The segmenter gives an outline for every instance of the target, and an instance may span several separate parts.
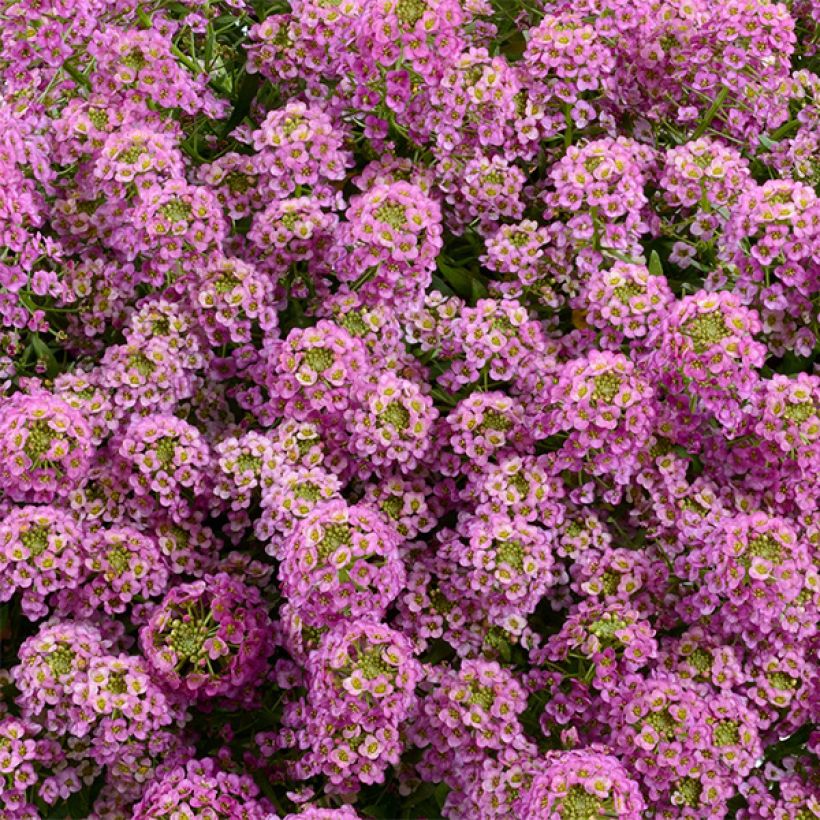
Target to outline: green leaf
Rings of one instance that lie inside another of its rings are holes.
[[[813,362],[812,357],[801,357],[789,350],[782,358],[781,362],[775,366],[775,370],[784,375],[794,375],[801,372],[810,372]]]
[[[694,140],[703,135],[722,106],[728,96],[729,90],[727,86],[722,86],[715,98],[711,106],[704,115],[700,123],[693,133],[691,139]]]
[[[473,301],[477,301],[488,296],[488,291],[486,286],[479,278],[472,278],[470,283],[471,291],[471,297]]]
[[[451,791],[450,787],[443,783],[441,783],[436,787],[435,791],[435,795],[436,801],[440,809],[442,808],[448,795]]]
[[[236,126],[240,124],[250,111],[251,104],[258,91],[261,81],[260,75],[245,73],[241,83],[239,89],[232,113],[224,125],[222,134],[223,138],[227,137]]]
[[[404,801],[404,807],[408,808],[417,806],[434,796],[436,788],[435,784],[428,782],[422,782]]]
[[[59,372],[59,365],[52,351],[37,334],[32,334],[30,341],[31,346],[38,359],[44,361],[47,367],[46,376],[52,378]]]
[[[460,267],[452,266],[440,256],[437,260],[437,266],[445,281],[452,287],[456,294],[464,298],[471,298],[472,294],[472,280],[473,280],[466,268]]]
[[[648,268],[650,273],[655,276],[663,276],[663,266],[659,255],[656,250],[652,250],[649,259]]]
[[[432,283],[435,288],[439,291],[449,296],[455,295],[454,290],[440,277],[434,274],[432,277]]]
[[[448,643],[441,639],[434,639],[425,653],[421,656],[422,662],[430,664],[437,664],[454,656],[454,651]]]

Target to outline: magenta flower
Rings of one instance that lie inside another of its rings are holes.
[[[279,576],[283,591],[293,606],[314,626],[330,625],[340,618],[381,617],[404,585],[405,573],[398,551],[400,539],[397,532],[378,514],[364,505],[349,505],[342,500],[332,500],[318,506],[294,528],[284,547]]]
[[[192,817],[212,811],[219,816],[240,818],[244,820],[262,820],[274,816],[267,800],[259,794],[259,789],[250,776],[225,772],[214,758],[193,758],[158,777],[149,784],[134,809],[138,816],[158,820],[167,816],[169,812],[189,813]]]
[[[272,648],[272,629],[260,592],[223,572],[197,581],[172,588],[154,610],[140,632],[140,643],[146,659],[162,683],[171,689],[198,700],[238,694],[245,686],[260,683],[259,674]]]
[[[83,414],[61,399],[48,393],[39,392],[31,395],[21,393],[3,401],[0,407],[0,488],[12,498],[19,501],[49,502],[56,497],[64,497],[81,484],[85,478],[91,455],[91,432]]]
[[[628,820],[640,820],[646,805],[637,784],[617,758],[591,746],[589,749],[549,753],[545,761],[539,761],[531,782],[524,790],[516,809],[517,815],[528,820],[546,816],[571,816],[576,813],[594,814],[618,817]]]

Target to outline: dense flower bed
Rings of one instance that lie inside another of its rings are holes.
[[[215,818],[256,820],[350,818],[807,820],[820,817],[818,623],[820,580],[820,64],[815,0],[0,0],[0,818]]]

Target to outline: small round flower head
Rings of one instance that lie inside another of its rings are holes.
[[[615,62],[611,48],[590,22],[568,11],[563,11],[559,14],[546,14],[539,24],[527,31],[527,41],[524,57],[524,64],[534,81],[534,92],[542,105],[552,99],[567,103],[575,103],[584,93],[605,91],[611,88]]]
[[[338,216],[330,209],[327,201],[316,197],[302,196],[270,202],[266,208],[255,215],[248,238],[259,250],[273,271],[286,271],[290,265],[300,261],[323,260],[338,224]]]
[[[804,69],[792,72],[791,79],[793,84],[790,93],[792,104],[800,107],[795,119],[799,125],[793,135],[770,145],[770,150],[764,155],[766,164],[776,169],[780,177],[798,180],[809,184],[817,179],[818,163],[817,159],[820,147],[820,131],[818,127],[817,104],[820,99],[820,85],[817,73]],[[803,0],[791,8],[791,13],[795,20],[799,31],[807,19],[814,13],[810,2]],[[800,37],[797,44],[798,48],[806,41]],[[816,45],[811,47],[816,55]]]
[[[272,626],[259,590],[223,572],[197,581],[172,588],[152,612],[147,624],[140,630],[140,642],[144,656],[160,680],[169,687],[197,699],[204,699],[238,694],[244,686],[258,679],[272,646]]]
[[[284,340],[275,342],[270,346],[267,384],[274,406],[279,414],[301,421],[316,420],[342,413],[349,408],[363,385],[366,367],[363,344],[334,322],[321,320],[311,328],[294,328]]]
[[[144,128],[136,127],[116,131],[109,135],[94,165],[94,175],[104,183],[103,190],[110,196],[123,198],[137,190],[149,188],[153,184],[172,178],[184,177],[182,157],[175,145],[175,141],[170,135]]]
[[[581,508],[568,511],[565,521],[559,528],[557,535],[557,551],[559,555],[570,558],[575,561],[591,551],[599,552],[604,550],[612,544],[613,538],[607,526],[595,511],[588,509]]]
[[[475,489],[470,493],[479,501],[477,511],[480,515],[492,513],[503,514],[530,522],[536,522],[548,529],[555,528],[564,518],[564,508],[560,501],[564,494],[563,483],[551,473],[551,469],[543,457],[522,456],[511,456],[496,463],[489,464],[484,472],[475,478]]]
[[[354,16],[353,35],[338,45],[344,72],[352,74],[355,104],[358,109],[394,112],[402,118],[413,117],[419,128],[425,128],[426,108],[413,103],[415,82],[411,84],[411,77],[422,78],[421,89],[434,84],[444,68],[463,49],[464,39],[461,28],[470,15],[456,0],[427,0],[423,3],[398,3],[391,0],[380,0],[365,14],[360,12]]]
[[[65,497],[81,484],[85,478],[91,457],[92,434],[83,414],[62,399],[45,392],[39,392],[31,395],[18,393],[3,401],[0,407],[0,489],[15,501],[46,503],[59,496]]]
[[[752,775],[739,787],[749,807],[738,811],[738,817],[742,820],[757,820],[757,818],[773,818],[773,820],[790,820],[795,817],[807,820],[820,816],[820,805],[811,767],[807,765],[805,774],[799,771],[777,770],[773,778],[774,782],[768,782],[762,776]],[[798,758],[784,761],[787,765],[802,762]]]
[[[289,602],[284,600],[278,611],[278,619],[275,625],[277,635],[286,651],[298,664],[304,664],[311,653],[317,649],[323,637],[328,632],[330,627],[322,624],[315,624],[303,618],[300,611]]]
[[[283,593],[302,615],[315,625],[330,623],[341,617],[351,618],[366,615],[381,617],[404,585],[405,573],[398,551],[399,535],[378,513],[361,504],[350,506],[341,499],[324,503],[299,522],[286,542],[280,572]]]
[[[302,102],[292,101],[282,108],[269,112],[259,129],[254,132],[253,139],[260,185],[268,189],[275,199],[284,199],[300,186],[310,186],[316,192],[329,192],[331,183],[343,179],[351,162],[350,154],[344,146],[344,133],[318,104],[308,105]]]
[[[152,681],[149,669],[142,658],[122,654],[98,657],[91,660],[83,681],[73,687],[73,698],[80,711],[69,728],[70,733],[80,738],[91,732],[94,738],[93,758],[101,765],[115,762],[118,757],[119,746],[133,739],[145,741],[154,733],[169,725],[178,717],[157,684]]]
[[[742,144],[755,145],[760,134],[788,120],[787,92],[795,41],[795,20],[789,8],[755,0],[736,0],[723,5],[710,6],[696,26],[687,15],[679,18],[682,30],[688,29],[686,36],[673,35],[667,47],[669,58],[660,77],[649,78],[649,84],[657,85],[660,78],[659,95],[673,102],[673,112],[679,122],[691,127],[707,115],[710,103],[719,94],[723,95],[719,115],[710,122],[713,129]]]
[[[798,535],[790,521],[758,512],[725,518],[705,550],[707,571],[703,583],[707,590],[725,603],[722,612],[723,628],[730,634],[742,634],[745,639],[754,643],[760,633],[767,634],[773,631],[797,634],[813,631],[810,613],[800,614],[800,599],[804,594],[805,582],[810,579],[808,597],[816,602],[820,593],[817,570],[812,561],[810,545]]]
[[[547,219],[563,212],[569,216],[565,226],[577,244],[590,244],[598,233],[601,243],[611,248],[629,249],[647,229],[644,214],[648,201],[643,189],[654,158],[653,150],[626,137],[613,138],[605,137],[580,145],[571,145],[562,159],[554,164],[549,174],[554,187],[545,197]]]
[[[216,98],[208,86],[205,75],[195,77],[173,56],[171,33],[155,26],[147,29],[112,26],[108,31],[95,30],[88,46],[89,56],[93,58],[94,70],[90,78],[94,87],[111,89],[107,92],[112,99],[111,108],[117,109],[135,106],[139,112],[144,106],[144,100],[148,98],[167,109],[178,108],[191,115],[202,112],[213,118],[225,115],[225,104]]]
[[[628,769],[640,774],[641,786],[655,808],[673,811],[681,806],[689,817],[713,816],[734,792],[739,782],[756,764],[762,751],[757,729],[759,720],[742,697],[730,692],[718,694],[672,677],[658,677],[640,681],[634,690],[625,694],[622,702],[615,710],[610,744]]]
[[[755,431],[761,438],[774,444],[782,451],[798,461],[807,472],[817,465],[817,443],[820,438],[820,377],[804,373],[799,373],[793,377],[776,374],[762,383],[756,413]]]
[[[388,715],[372,714],[360,721],[356,714],[347,714],[337,719],[324,708],[315,708],[308,704],[302,707],[297,731],[293,733],[294,740],[305,753],[292,767],[292,775],[298,780],[306,780],[321,775],[326,778],[325,792],[331,794],[354,794],[364,786],[383,783],[390,767],[399,764],[403,746],[400,738],[399,723]],[[348,711],[355,706],[348,700]],[[292,723],[285,717],[285,725]]]
[[[352,197],[338,240],[336,270],[340,279],[351,284],[367,305],[385,304],[406,307],[419,303],[429,285],[436,258],[442,246],[441,212],[438,203],[418,186],[403,180],[374,186],[362,194]]]
[[[419,186],[425,193],[429,193],[435,183],[435,177],[429,166],[389,152],[367,163],[363,170],[352,180],[354,185],[361,191],[366,191],[377,185],[399,181],[409,182]]]
[[[250,215],[264,205],[264,199],[258,185],[259,170],[256,165],[254,157],[232,151],[217,158],[212,162],[201,166],[199,170],[199,180],[210,188],[231,219],[238,220]]]
[[[251,524],[250,510],[260,499],[263,484],[262,475],[263,469],[270,469],[274,474],[280,469],[282,458],[276,452],[272,438],[254,431],[250,431],[239,437],[231,436],[218,443],[214,448],[215,472],[213,495],[220,503],[216,506],[227,506],[228,528],[234,540],[238,539]]]
[[[725,261],[737,266],[740,276],[737,288],[745,297],[744,302],[753,304],[761,313],[763,329],[774,352],[781,355],[784,349],[793,349],[806,356],[816,342],[811,298],[817,289],[817,258],[820,239],[820,200],[811,186],[789,180],[770,180],[761,185],[748,185],[734,208],[723,237],[721,255]]]
[[[398,616],[395,623],[414,641],[420,653],[429,648],[430,642],[441,639],[451,646],[459,657],[475,657],[480,655],[487,659],[495,659],[502,656],[517,644],[525,648],[532,646],[535,636],[527,624],[527,619],[513,611],[506,615],[501,626],[491,620],[481,599],[474,594],[466,596],[452,582],[453,576],[460,570],[442,555],[431,552],[427,544],[412,545],[406,550],[405,561],[408,568],[408,577],[405,590],[397,602]]]
[[[134,815],[149,820],[162,820],[171,816],[227,818],[239,820],[266,820],[275,816],[267,800],[260,795],[258,787],[249,775],[225,772],[214,758],[189,759],[189,761],[172,769],[149,783],[139,801],[133,808]]]
[[[76,592],[70,591],[59,593],[58,598],[61,610],[69,610],[81,617],[89,618],[99,609],[110,615],[125,613],[138,602],[160,596],[167,586],[169,574],[166,562],[155,539],[131,527],[124,526],[110,529],[102,529],[90,535],[87,540],[84,561],[85,575],[83,584]]]
[[[526,692],[510,671],[495,662],[468,659],[463,661],[458,671],[442,668],[436,673],[435,688],[421,700],[418,717],[408,726],[409,737],[424,748],[420,770],[430,769],[437,772],[436,778],[454,786],[459,784],[460,771],[482,763],[487,755],[526,743],[518,720],[526,705]]]
[[[66,330],[71,348],[79,350],[92,349],[99,350],[102,345],[100,338],[105,332],[110,323],[119,323],[123,321],[128,301],[133,298],[137,275],[134,265],[127,263],[116,264],[106,258],[92,257],[77,261],[67,260],[61,266],[60,280],[64,289],[58,303],[69,310],[66,315]]]
[[[477,469],[483,469],[489,462],[490,458],[526,452],[531,441],[531,436],[526,425],[524,411],[519,402],[499,391],[475,392],[461,401],[449,414],[442,425],[452,451]]]
[[[733,416],[736,400],[749,397],[758,379],[756,368],[761,367],[765,357],[765,346],[753,339],[762,328],[757,314],[741,305],[736,295],[729,292],[710,293],[702,291],[680,300],[671,307],[663,322],[652,356],[665,369],[674,383],[683,379],[692,395],[720,418]]]
[[[402,354],[406,354],[404,317],[388,306],[382,305],[367,306],[355,292],[341,289],[329,298],[324,298],[316,305],[317,315],[326,315],[350,333],[353,337],[361,340],[365,346],[366,354],[378,371],[397,368]]]
[[[23,641],[17,653],[18,664],[11,669],[12,678],[20,693],[18,703],[23,713],[28,717],[40,719],[49,731],[63,733],[78,714],[79,708],[73,701],[73,693],[76,687],[84,683],[91,662],[107,653],[108,642],[104,640],[98,629],[89,623],[69,620],[57,621],[53,620],[42,625],[37,633]]]
[[[431,398],[423,393],[419,385],[407,379],[399,378],[389,373],[384,373],[372,388],[367,391],[361,407],[348,413],[347,426],[350,432],[350,449],[364,464],[372,464],[381,475],[392,466],[404,472],[412,471],[423,461],[431,444],[431,428],[438,415]]]
[[[549,366],[543,329],[538,321],[530,319],[526,309],[516,300],[481,299],[474,308],[464,308],[456,320],[454,329],[460,357],[438,381],[453,392],[465,385],[478,382],[483,378],[506,382],[519,380],[529,368],[538,367],[543,370]]]
[[[308,468],[297,466],[284,465],[265,478],[261,499],[261,512],[254,523],[254,531],[259,540],[271,542],[265,547],[267,551],[281,560],[286,556],[286,538],[301,521],[309,516],[317,506],[341,497],[340,492],[342,485],[337,476],[320,467]]]
[[[667,670],[683,680],[689,680],[713,685],[716,689],[730,689],[740,686],[747,678],[740,665],[742,654],[739,648],[726,643],[720,634],[707,630],[700,626],[693,626],[678,638],[667,638],[662,643],[658,658],[658,667]]]
[[[123,334],[128,344],[147,345],[154,340],[159,340],[165,344],[179,366],[187,373],[199,370],[205,365],[202,340],[196,317],[187,304],[154,295],[140,301],[135,309],[129,313]]]
[[[21,608],[29,619],[34,620],[44,617],[49,611],[48,599],[53,591],[74,588],[80,583],[83,555],[83,532],[73,516],[55,506],[27,506],[15,507],[0,520],[0,578],[4,579],[0,593],[0,601],[8,601],[16,593],[20,593]]]
[[[162,776],[177,765],[183,765],[197,753],[189,735],[179,729],[178,725],[171,724],[166,727],[153,731],[143,741],[132,737],[116,743],[116,757],[105,768],[105,783],[95,804],[96,815],[92,815],[93,820],[98,820],[110,816],[116,816],[116,810],[127,816],[131,816],[132,805],[141,799],[147,784]],[[97,741],[97,748],[105,746]],[[149,681],[148,688],[153,686]]]
[[[150,258],[148,269],[153,282],[161,283],[166,275],[177,276],[188,266],[206,254],[212,254],[220,249],[226,230],[225,222],[218,203],[209,190],[200,186],[194,186],[180,179],[173,179],[152,186],[141,193],[131,221],[114,235],[113,241],[130,261],[140,255]]]
[[[109,447],[104,447],[99,450],[89,470],[87,482],[81,487],[72,492],[69,499],[72,510],[79,520],[89,527],[98,524],[124,524],[128,518],[133,517],[132,512],[129,508],[130,493],[127,481],[121,476]]]
[[[590,326],[603,331],[613,328],[629,339],[643,338],[660,324],[674,297],[664,276],[651,274],[645,266],[617,261],[608,269],[599,269],[590,276],[584,291],[582,301],[585,312],[585,320]]]
[[[419,345],[423,352],[435,351],[444,359],[454,358],[460,349],[455,332],[456,328],[455,321],[465,307],[464,301],[456,296],[448,297],[436,290],[426,294],[423,301],[406,312],[408,341]]]
[[[303,744],[309,751],[299,762],[298,770],[303,778],[321,772],[329,777],[334,790],[356,791],[364,783],[382,782],[387,767],[398,762],[400,751],[398,728],[407,720],[416,702],[415,688],[422,676],[422,667],[413,655],[413,645],[406,636],[368,617],[341,622],[325,635],[307,662],[308,708]]]
[[[100,362],[98,378],[101,387],[109,390],[116,412],[122,413],[133,410],[148,412],[172,412],[181,401],[193,396],[194,386],[190,374],[183,369],[168,341],[162,338],[155,338],[147,342],[141,341],[108,347]]]
[[[194,426],[172,415],[156,414],[133,419],[118,443],[117,453],[128,472],[128,482],[137,497],[147,496],[155,500],[175,517],[181,519],[187,516],[196,499],[205,493],[208,486],[208,469],[210,465],[210,452],[206,439]]]
[[[631,777],[618,758],[594,747],[583,749],[548,753],[546,759],[538,762],[536,772],[515,807],[515,814],[523,820],[536,820],[543,818],[619,817],[625,820],[640,820],[646,807],[638,782]]]
[[[172,574],[185,574],[200,578],[215,561],[223,543],[211,527],[203,523],[200,516],[196,515],[178,523],[170,518],[153,519],[152,526],[159,548]]]
[[[201,329],[213,348],[229,344],[246,344],[252,340],[254,333],[275,338],[278,328],[278,319],[271,281],[251,265],[237,258],[217,256],[197,270],[197,274],[190,282],[191,301]]]
[[[248,57],[248,73],[259,72],[272,81],[278,83],[284,78],[305,80],[312,86],[320,78],[336,82],[344,68],[341,63],[350,45],[354,25],[361,12],[361,4],[356,0],[350,0],[337,6],[326,6],[316,0],[296,0],[291,14],[272,14],[250,29],[251,40]]]
[[[562,432],[568,433],[559,455],[573,469],[587,469],[596,474],[610,474],[623,484],[628,483],[637,465],[636,453],[648,443],[655,419],[652,387],[632,361],[622,354],[592,350],[586,357],[570,360],[559,371],[557,381],[550,391],[552,408],[549,412],[548,426],[551,434]]]
[[[363,502],[380,511],[389,521],[403,539],[411,539],[434,528],[440,512],[440,505],[432,495],[432,489],[423,477],[406,478],[403,474],[388,474],[376,482],[369,483],[365,491]]]
[[[496,758],[488,756],[473,770],[464,772],[463,782],[460,787],[449,792],[442,811],[446,817],[480,817],[489,820],[500,820],[517,815],[514,810],[531,783],[539,763],[538,752],[534,744],[520,748],[508,748],[501,751]]]
[[[415,688],[422,675],[421,665],[414,657],[412,644],[404,635],[366,616],[365,618],[342,621],[325,635],[316,651],[311,654],[307,664],[309,695],[312,706],[324,708],[338,720],[356,715],[361,721],[372,712],[398,722],[407,718],[415,701]]]
[[[478,218],[487,233],[495,229],[495,224],[502,219],[516,220],[521,218],[524,208],[521,196],[526,180],[525,172],[505,158],[497,154],[490,156],[479,154],[467,162],[448,186],[453,191],[446,197],[461,225]]]
[[[92,446],[99,447],[118,427],[118,415],[107,392],[100,383],[98,370],[83,374],[80,370],[61,374],[54,380],[54,394],[81,413],[90,429]]]
[[[493,513],[486,516],[461,515],[456,531],[444,531],[438,553],[442,560],[450,564],[453,571],[445,576],[444,591],[452,599],[470,599],[483,608],[492,623],[504,627],[511,616],[525,617],[533,612],[553,581],[552,569],[553,559],[550,540],[546,531],[519,518],[512,518],[505,514]]]
[[[516,224],[502,225],[486,239],[486,253],[481,260],[490,270],[515,277],[521,288],[532,287],[544,276],[542,264],[543,247],[549,239],[548,231],[533,220],[527,219]]]
[[[652,605],[653,595],[659,594],[669,574],[664,561],[648,551],[606,547],[603,551],[588,550],[570,565],[573,591],[580,596],[603,603],[621,602],[643,612]]]
[[[220,440],[236,429],[237,416],[236,409],[239,402],[237,395],[227,395],[232,392],[223,381],[218,381],[216,372],[222,364],[227,364],[229,371],[234,365],[224,360],[212,363],[214,369],[209,372],[206,379],[196,377],[195,390],[190,398],[180,403],[175,414],[197,427],[204,436],[210,441]],[[237,405],[232,405],[231,399],[237,398]],[[249,347],[244,349],[249,353]]]
[[[0,717],[0,798],[4,811],[4,816],[12,820],[35,820],[43,815],[32,801],[36,795],[38,804],[52,806],[60,797],[66,798],[73,792],[82,789],[82,784],[74,768],[68,768],[60,744],[51,738],[40,735],[42,727],[27,719],[6,715]]]
[[[287,465],[306,468],[321,467],[338,474],[344,472],[347,462],[338,455],[326,441],[325,432],[316,421],[298,421],[291,418],[287,418],[267,434],[271,437],[276,455],[276,464],[269,470],[263,465],[263,485],[277,478],[276,472],[281,465],[279,461]]]
[[[47,185],[54,177],[54,172],[49,161],[47,144],[41,130],[36,124],[36,117],[28,117],[6,96],[0,113],[6,148],[2,161],[4,174],[3,185],[5,197],[3,206],[4,242],[12,252],[19,253],[30,238],[29,228],[41,224],[43,217],[43,199],[39,183]],[[20,31],[17,36],[25,36]]]
[[[529,153],[525,146],[514,145],[517,102],[522,82],[521,76],[503,55],[491,56],[485,47],[469,47],[447,63],[442,79],[430,90],[431,110],[428,123],[435,136],[436,143],[434,152],[437,157],[445,157],[455,152],[478,145],[484,148],[503,147],[506,152]]]
[[[659,185],[666,203],[671,207],[687,209],[699,208],[711,211],[732,206],[751,179],[748,162],[737,149],[707,137],[703,137],[669,149],[664,156],[664,165]]]
[[[749,653],[744,668],[745,685],[742,690],[759,714],[765,742],[777,742],[781,735],[796,731],[807,722],[812,721],[813,703],[813,694],[817,689],[820,673],[813,662],[811,645],[799,644],[777,638],[760,644],[753,653]]]
[[[534,663],[563,663],[572,658],[578,661],[583,671],[583,678],[602,693],[602,698],[607,701],[620,685],[623,674],[634,672],[648,665],[657,654],[657,642],[649,622],[636,611],[626,606],[614,603],[602,604],[582,602],[569,615],[558,633],[548,638],[543,646],[533,651],[531,658]]]

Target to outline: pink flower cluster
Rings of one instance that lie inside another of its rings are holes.
[[[820,56],[817,0],[288,0],[13,0],[0,16],[0,818],[270,820],[440,817],[469,820],[807,820],[820,817],[820,673],[820,172]]]

